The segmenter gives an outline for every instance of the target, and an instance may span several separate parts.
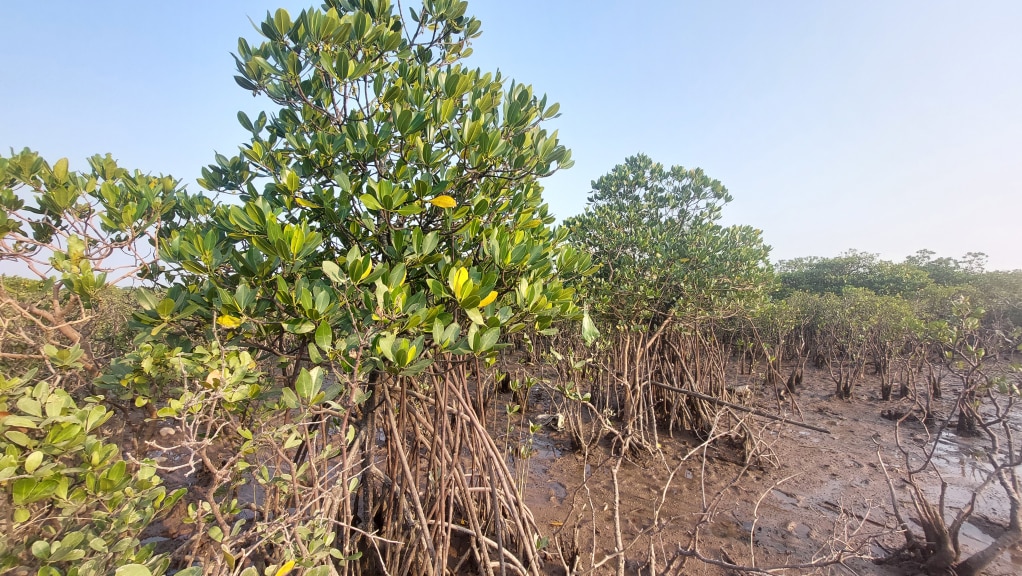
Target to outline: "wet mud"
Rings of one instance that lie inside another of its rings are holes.
[[[910,408],[906,401],[880,401],[879,385],[864,379],[851,401],[833,398],[833,384],[823,372],[810,371],[795,399],[805,423],[829,429],[829,434],[777,423],[759,422],[764,456],[746,468],[727,450],[709,449],[683,459],[699,442],[686,434],[660,437],[663,455],[626,457],[618,473],[618,519],[615,523],[611,448],[600,444],[586,456],[573,452],[567,433],[545,427],[534,437],[525,498],[550,543],[545,552],[547,574],[564,574],[570,570],[615,573],[619,556],[623,556],[627,574],[650,574],[654,557],[657,573],[724,575],[737,573],[727,563],[770,569],[793,565],[801,567],[778,570],[784,574],[851,574],[884,576],[918,573],[913,567],[895,563],[875,563],[904,544],[893,513],[888,481],[878,458],[878,450],[892,477],[902,513],[912,518],[911,497],[900,477],[907,463],[895,443],[895,423],[881,415],[884,410]],[[899,433],[902,444],[910,449],[915,467],[931,448],[936,469],[922,476],[928,496],[937,498],[943,480],[949,516],[966,503],[986,475],[983,438],[963,438],[945,430],[933,451],[932,437],[919,422],[904,422]],[[1008,501],[995,483],[978,496],[976,511],[961,531],[962,558],[982,549],[1001,533],[1006,525]],[[1022,551],[1017,547],[1001,555],[985,574],[1014,575],[1022,572]],[[758,389],[752,403],[764,410],[777,410],[772,390]],[[714,564],[681,556],[678,551],[694,547]],[[843,550],[842,562],[824,566],[806,566],[835,556]],[[619,524],[624,552],[618,552],[615,525]],[[786,417],[800,419],[789,402]]]

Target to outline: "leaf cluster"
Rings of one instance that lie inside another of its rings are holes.
[[[723,226],[718,223],[723,206],[731,200],[730,194],[720,182],[709,177],[701,170],[674,166],[667,168],[642,154],[630,158],[593,183],[588,205],[583,213],[563,222],[570,240],[582,250],[591,254],[600,267],[586,288],[595,308],[614,322],[641,326],[655,318],[663,319],[666,315],[713,314],[727,315],[740,300],[758,298],[770,284],[770,269],[767,259],[769,249],[762,241],[761,231],[745,226]]]
[[[418,495],[418,480],[402,490],[380,488],[408,473],[394,468],[407,438],[387,428],[388,463],[366,471],[358,451],[376,452],[381,419],[432,421],[451,408],[434,399],[465,397],[465,365],[493,359],[512,333],[554,333],[557,320],[583,320],[572,283],[594,270],[590,256],[568,244],[543,200],[540,179],[571,164],[569,151],[543,126],[558,110],[530,87],[462,64],[480,27],[458,0],[429,0],[403,16],[386,0],[335,2],[294,15],[280,9],[258,24],[259,41],[238,41],[236,82],[269,102],[270,110],[237,118],[251,136],[234,157],[220,155],[204,171],[199,185],[227,199],[179,226],[161,232],[158,244],[169,282],[166,291],[142,291],[134,323],[139,330],[136,350],[110,370],[106,384],[165,400],[158,415],[178,421],[197,457],[217,446],[230,455],[203,463],[211,476],[209,493],[189,509],[208,548],[204,569],[239,569],[249,563],[323,570],[344,565],[378,537],[348,529],[351,502],[394,501],[403,509]],[[422,542],[402,519],[379,528],[413,540],[393,554],[412,559]],[[244,514],[234,495],[258,485],[257,519]],[[400,411],[381,399],[393,387],[403,403]],[[373,515],[360,512],[363,525],[374,523]],[[420,434],[441,433],[415,423]],[[433,396],[435,386],[451,387]]]
[[[384,0],[366,1],[306,10],[294,18],[281,9],[261,23],[262,43],[238,42],[238,83],[281,107],[274,115],[238,116],[253,137],[234,158],[218,156],[199,183],[212,191],[237,195],[240,204],[220,204],[207,216],[168,234],[161,255],[176,267],[177,284],[163,299],[145,302],[138,318],[154,335],[168,324],[192,322],[218,331],[229,340],[260,346],[278,356],[338,363],[354,371],[353,358],[409,376],[426,368],[433,353],[492,354],[501,336],[523,329],[549,330],[557,317],[581,317],[564,282],[591,269],[588,257],[565,245],[563,234],[556,234],[537,179],[570,164],[570,153],[540,124],[558,111],[526,86],[460,64],[478,30],[478,21],[464,16],[465,2],[427,2],[404,18]]]
[[[0,376],[0,497],[9,514],[5,519],[5,538],[0,539],[0,568],[19,566],[38,567],[38,573],[50,576],[107,574],[119,565],[141,563],[152,573],[164,573],[170,560],[153,554],[153,544],[142,546],[139,535],[158,515],[170,509],[184,493],[184,488],[167,494],[152,462],[145,461],[135,468],[122,459],[117,445],[103,439],[99,430],[112,414],[94,396],[77,403],[63,388],[29,374],[9,379]]]

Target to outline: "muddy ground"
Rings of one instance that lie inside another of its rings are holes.
[[[759,434],[761,457],[745,467],[738,452],[725,441],[706,449],[689,433],[660,431],[661,455],[631,454],[619,468],[619,522],[615,522],[613,463],[609,443],[604,442],[583,455],[572,449],[569,433],[556,427],[553,387],[536,387],[524,415],[507,416],[504,407],[513,401],[511,394],[498,395],[491,409],[491,433],[512,452],[524,442],[531,442],[531,457],[511,460],[526,483],[525,498],[549,544],[544,550],[544,573],[559,576],[569,573],[613,574],[617,566],[615,524],[619,524],[626,574],[650,574],[650,556],[656,559],[655,573],[717,575],[739,574],[728,563],[769,570],[781,574],[850,574],[881,576],[918,574],[918,567],[907,563],[875,563],[905,543],[897,530],[887,480],[878,460],[877,445],[892,476],[904,514],[911,518],[910,496],[900,475],[906,463],[894,443],[895,423],[882,414],[912,409],[909,400],[881,401],[878,383],[868,375],[860,382],[852,400],[838,400],[826,371],[807,368],[803,386],[783,404],[782,415],[829,431],[821,432],[758,418],[751,420]],[[958,510],[985,476],[984,440],[944,433],[933,458],[940,475],[929,473],[927,489],[935,497],[943,478],[950,515]],[[975,514],[963,529],[961,542],[963,558],[984,546],[1004,530],[1009,503],[995,484],[982,491]],[[169,517],[151,527],[144,536],[162,551],[175,553],[194,527],[185,523],[183,502]],[[141,425],[143,433],[130,435],[137,443],[126,442],[127,452],[157,459],[165,466],[177,464],[182,454],[145,448],[139,437],[173,445],[173,438],[160,439],[160,421],[125,423],[124,435]],[[751,386],[750,406],[775,415],[779,412],[773,389],[761,386],[762,377],[732,375],[730,381]],[[901,439],[917,459],[932,442],[922,424],[915,420],[902,424]],[[1022,574],[1022,549],[1017,547],[1002,555],[985,573],[993,576]],[[952,414],[956,389],[949,382],[938,413]],[[163,474],[169,487],[192,484],[192,480],[181,471]],[[546,422],[530,440],[526,431],[530,422]],[[678,552],[695,546],[704,559],[686,557]],[[813,566],[833,558],[843,550],[841,563]],[[1017,414],[1012,427],[1022,435],[1022,414]]]
[[[627,574],[650,574],[650,554],[656,557],[658,573],[699,574],[736,574],[726,563],[765,568],[799,565],[776,573],[888,575],[917,574],[918,568],[908,563],[875,563],[904,544],[904,537],[897,531],[887,479],[878,459],[877,445],[892,476],[905,515],[913,517],[909,494],[899,474],[906,462],[894,444],[895,422],[881,416],[884,410],[905,411],[912,405],[906,400],[880,401],[879,384],[865,377],[851,400],[835,399],[833,383],[825,371],[808,369],[803,386],[794,397],[802,418],[785,402],[785,416],[829,430],[825,433],[757,419],[764,455],[746,469],[731,449],[690,452],[700,443],[687,434],[661,435],[662,457],[638,456],[626,459],[619,471],[620,528]],[[532,439],[535,451],[529,460],[526,498],[540,526],[549,532],[546,572],[565,575],[566,567],[611,574],[616,569],[613,464],[605,444],[584,456],[572,451],[568,434],[547,426]],[[948,485],[946,497],[951,515],[965,503],[984,476],[983,440],[944,433],[933,458],[938,472],[928,474],[927,489],[936,497],[942,478]],[[982,491],[975,514],[962,531],[961,543],[963,558],[991,542],[1006,525],[1008,503],[996,484]],[[917,421],[902,423],[901,440],[918,459],[929,444],[927,430]],[[1004,554],[985,572],[991,575],[1016,575],[1022,566],[1022,549],[1017,547]],[[777,404],[773,390],[755,386],[751,405],[776,414]],[[533,420],[551,405],[540,393],[525,416]],[[939,411],[946,415],[953,411],[954,385],[949,384]],[[695,544],[702,556],[718,564],[678,555]],[[807,565],[833,558],[845,549],[841,563],[815,567]],[[748,381],[749,376],[734,376],[737,382]]]

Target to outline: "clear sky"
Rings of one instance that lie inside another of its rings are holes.
[[[990,270],[1022,267],[1022,1],[898,1],[669,1],[469,0],[469,10],[483,21],[482,33],[469,64],[503,72],[561,103],[562,117],[552,122],[576,160],[575,167],[546,180],[546,196],[557,216],[569,216],[583,209],[590,182],[639,151],[666,165],[699,166],[728,187],[735,199],[725,211],[725,221],[761,227],[775,260],[809,255],[833,256],[852,247],[899,261],[922,247],[953,258],[974,250],[988,253]],[[90,154],[111,152],[126,167],[172,174],[197,189],[194,180],[216,151],[232,156],[246,135],[234,119],[239,108],[251,113],[269,106],[234,84],[232,52],[239,36],[257,37],[248,19],[261,20],[267,11],[283,5],[294,13],[311,4],[284,0],[146,2],[112,1],[97,2],[13,2],[4,4],[4,81],[0,96],[0,149],[31,147],[52,160],[65,155],[78,168]]]

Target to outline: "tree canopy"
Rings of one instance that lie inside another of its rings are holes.
[[[653,317],[688,311],[724,314],[739,300],[762,295],[769,282],[768,246],[763,243],[761,231],[748,226],[723,226],[718,223],[724,206],[732,199],[726,188],[701,170],[674,166],[668,168],[641,154],[629,158],[593,183],[587,206],[582,214],[566,219],[564,223],[570,241],[592,254],[601,267],[586,288],[595,309],[617,321],[642,325]]]

